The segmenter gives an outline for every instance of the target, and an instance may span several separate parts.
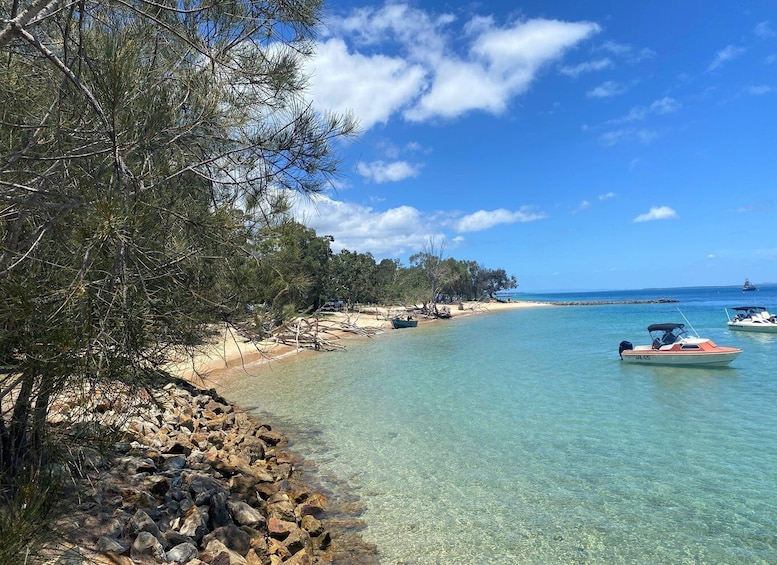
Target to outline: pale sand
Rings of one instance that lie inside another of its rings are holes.
[[[219,336],[208,345],[201,347],[191,359],[170,362],[164,369],[199,386],[216,387],[222,376],[229,370],[250,365],[256,365],[282,359],[287,356],[311,350],[267,341],[256,344],[243,339],[233,331],[223,328]],[[370,333],[392,330],[390,318],[396,315],[407,315],[406,308],[369,307],[360,312],[329,312],[320,316],[320,325],[327,330],[327,339],[334,343],[364,334],[353,331],[345,331],[340,324],[362,329]],[[546,303],[519,301],[509,302],[469,302],[447,305],[452,318],[469,315],[515,309],[552,306]],[[420,324],[441,323],[447,321],[416,316]]]

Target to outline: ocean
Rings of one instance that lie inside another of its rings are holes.
[[[305,355],[271,365],[272,369],[237,371],[224,381],[224,396],[276,424],[290,438],[292,450],[315,462],[317,479],[335,490],[347,487],[364,506],[362,538],[377,545],[380,562],[389,565],[466,564],[777,563],[777,335],[729,332],[725,308],[757,304],[777,313],[777,286],[744,293],[737,286],[512,296],[520,300],[600,302],[668,298],[678,303],[580,305],[518,309],[465,317],[348,341],[346,351]],[[648,344],[648,324],[680,321],[721,345],[741,347],[744,352],[727,368],[673,368],[621,364],[617,351],[621,340]]]

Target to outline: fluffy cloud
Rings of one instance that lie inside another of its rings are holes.
[[[344,248],[361,252],[370,252],[377,257],[397,257],[406,253],[420,250],[430,237],[444,239],[444,234],[433,231],[428,222],[417,209],[410,206],[401,206],[383,211],[378,211],[370,207],[335,200],[326,196],[319,196],[312,199],[297,198],[293,210],[294,218],[315,230],[318,235],[333,235],[332,249],[337,252]]]
[[[357,173],[377,183],[394,182],[417,176],[419,169],[404,161],[385,162],[383,161],[375,161],[373,162],[359,162],[357,165]]]
[[[360,128],[367,130],[378,124],[387,122],[391,115],[409,104],[426,82],[426,70],[401,58],[378,55],[367,56],[348,52],[346,45],[341,39],[332,39],[318,46],[317,55],[306,70],[311,74],[312,91],[317,107],[342,114],[352,111],[358,120]]]
[[[511,211],[504,209],[499,209],[491,211],[481,210],[458,219],[453,222],[455,229],[460,233],[481,231],[495,226],[499,224],[507,224],[529,222],[538,220],[547,217],[544,213],[534,211],[529,207],[523,207],[517,211]]]
[[[636,217],[633,221],[636,222],[643,222],[657,220],[676,219],[680,218],[673,209],[667,206],[661,206],[657,207],[651,207],[649,211]]]
[[[544,19],[535,19],[499,26],[491,18],[475,17],[466,22],[457,30],[452,29],[455,19],[451,14],[434,15],[402,3],[393,3],[378,7],[367,7],[356,10],[346,17],[329,19],[322,31],[327,37],[318,47],[315,58],[310,64],[312,97],[320,110],[353,111],[363,130],[385,122],[393,115],[400,114],[410,121],[424,121],[439,118],[454,118],[471,111],[484,111],[497,114],[505,110],[512,98],[525,92],[543,67],[561,58],[564,53],[600,31],[599,25],[591,22],[568,22]]]
[[[565,66],[560,69],[561,74],[577,78],[580,74],[592,72],[608,69],[613,67],[613,62],[608,58],[601,59],[582,63],[575,66]]]
[[[627,90],[624,86],[614,81],[607,81],[586,93],[586,96],[596,98],[607,98],[625,93]]]
[[[311,199],[288,193],[294,204],[292,212],[295,219],[316,230],[319,235],[330,235],[334,237],[332,248],[336,252],[344,248],[361,252],[369,252],[378,257],[399,257],[405,254],[420,251],[428,242],[430,237],[440,241],[445,240],[457,244],[465,240],[460,234],[485,230],[500,224],[506,224],[535,221],[546,217],[546,215],[527,206],[515,211],[500,209],[489,211],[482,210],[468,215],[436,212],[424,213],[411,206],[401,206],[381,211],[371,207],[337,200],[323,194]]]

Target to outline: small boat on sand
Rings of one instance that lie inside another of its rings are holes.
[[[619,354],[623,362],[658,365],[692,366],[694,365],[715,366],[726,365],[735,359],[742,351],[738,348],[723,346],[719,346],[709,339],[690,335],[682,323],[662,323],[649,325],[647,329],[652,340],[651,345],[639,345],[633,346],[629,341],[621,341],[619,348]]]
[[[414,319],[410,316],[406,318],[392,318],[391,322],[394,329],[407,328],[417,327],[418,320]]]
[[[742,306],[733,308],[736,313],[734,318],[730,318],[727,309],[728,328],[732,330],[773,333],[777,333],[777,317],[769,313],[764,306]]]
[[[756,286],[747,279],[745,279],[745,281],[743,285],[742,291],[754,291],[758,290]]]

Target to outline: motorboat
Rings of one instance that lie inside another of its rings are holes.
[[[412,316],[407,316],[407,318],[402,318],[396,317],[391,319],[391,323],[394,329],[408,328],[417,327],[418,320],[411,317]]]
[[[745,279],[745,281],[743,285],[742,291],[754,291],[758,290],[756,286],[747,279]]]
[[[777,317],[769,313],[765,307],[759,306],[742,306],[733,308],[735,314],[732,319],[729,315],[728,310],[726,310],[729,329],[734,330],[760,332],[777,333]]]
[[[717,345],[711,339],[691,335],[682,323],[661,323],[649,325],[647,329],[652,341],[651,345],[639,345],[633,346],[629,341],[621,341],[619,348],[619,354],[623,362],[656,365],[691,366],[695,365],[714,366],[726,365],[735,359],[743,350],[737,348]]]

